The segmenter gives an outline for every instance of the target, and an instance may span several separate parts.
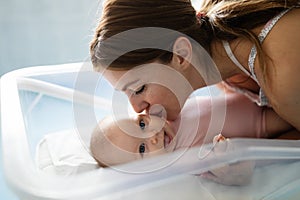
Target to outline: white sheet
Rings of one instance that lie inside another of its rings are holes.
[[[36,154],[36,163],[38,168],[43,171],[49,173],[60,175],[68,175],[80,173],[87,171],[93,170],[98,168],[97,162],[93,158],[89,153],[84,147],[81,142],[75,130],[66,130],[63,131],[47,134],[39,143],[37,147]]]
[[[282,198],[297,190],[300,195],[299,187],[300,189],[300,175],[298,172],[300,168],[300,162],[295,162],[288,164],[282,162],[281,164],[279,163],[256,168],[253,175],[252,180],[250,184],[245,186],[228,186],[220,184],[215,183],[215,182],[200,178],[201,185],[209,191],[215,199],[245,200],[260,199],[265,199],[263,200],[272,199],[286,199],[286,198]],[[291,198],[287,198],[289,199],[299,199],[298,195]],[[296,182],[298,185],[294,186]]]

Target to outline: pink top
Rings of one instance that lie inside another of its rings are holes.
[[[179,119],[173,123],[173,127],[180,127],[177,134],[177,143],[175,149],[199,145],[206,143],[212,142],[214,137],[220,133],[226,137],[242,137],[263,138],[267,138],[265,123],[265,113],[266,107],[260,107],[242,94],[238,93],[228,93],[224,99],[224,96],[214,97],[213,102],[210,96],[200,96],[193,98],[194,100],[189,99],[183,109],[181,118],[183,122],[181,126],[179,126]],[[224,112],[226,113],[225,118],[224,117]],[[196,108],[198,103],[198,109]]]

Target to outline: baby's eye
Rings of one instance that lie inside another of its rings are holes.
[[[140,154],[144,154],[145,152],[145,143],[141,143],[143,144],[140,144],[139,148],[139,152]]]
[[[145,87],[145,85],[141,86],[140,88],[137,88],[139,89],[135,91],[134,94],[136,95],[140,94],[144,91]]]
[[[143,119],[140,119],[139,124],[140,128],[143,130],[144,130],[146,125]]]

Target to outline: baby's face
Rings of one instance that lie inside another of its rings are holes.
[[[98,147],[101,154],[100,159],[107,165],[114,165],[124,163],[164,153],[173,151],[175,146],[175,135],[172,129],[168,123],[164,120],[160,118],[155,116],[143,115],[139,115],[135,118],[131,119],[123,119],[115,121],[111,118],[106,119],[98,124],[104,132],[105,137],[101,138],[107,142],[101,142],[102,145]]]

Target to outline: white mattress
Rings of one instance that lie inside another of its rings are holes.
[[[46,135],[39,143],[37,147],[36,156],[36,163],[38,168],[43,171],[49,173],[60,175],[68,175],[75,174],[96,169],[98,167],[97,163],[82,144],[75,130],[66,130],[57,132]]]

